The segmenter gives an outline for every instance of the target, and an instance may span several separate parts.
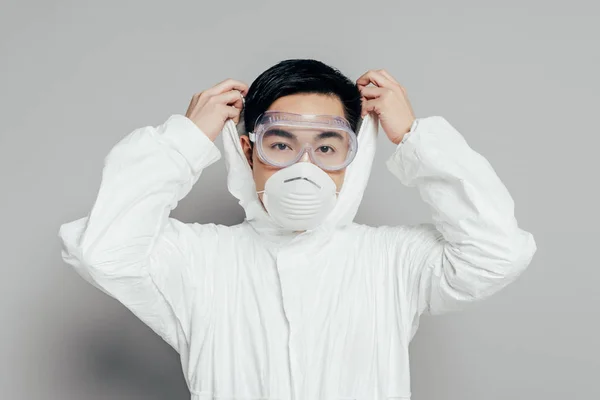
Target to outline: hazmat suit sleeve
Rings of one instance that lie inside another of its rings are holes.
[[[201,246],[211,246],[200,239],[203,235],[209,237],[211,226],[183,223],[168,216],[170,212],[184,196],[188,194],[203,169],[220,158],[220,152],[214,144],[191,120],[181,115],[173,115],[161,126],[140,128],[130,133],[112,148],[105,160],[100,188],[89,216],[61,225],[59,235],[63,243],[62,257],[85,279],[104,292],[122,303],[174,348],[179,351],[189,342],[189,309],[193,297],[196,314],[207,305],[199,299],[206,297],[209,287],[206,277],[209,272],[200,255],[193,253]]]
[[[414,333],[418,324],[418,318],[422,313],[437,314],[459,309],[466,304],[490,296],[517,278],[530,262],[537,246],[531,234],[519,228],[514,215],[514,203],[508,191],[486,159],[468,146],[462,135],[441,116],[418,119],[415,130],[407,134],[387,163],[388,168],[404,185],[417,188],[422,199],[430,206],[433,222],[403,227],[394,238],[398,250],[395,269],[399,283],[409,330]]]

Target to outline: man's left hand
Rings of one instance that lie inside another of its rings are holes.
[[[415,119],[415,116],[407,96],[405,88],[398,83],[387,71],[382,69],[378,70],[370,70],[357,79],[356,83],[361,93],[363,106],[361,116],[365,115],[369,112],[375,112],[378,116],[383,129],[388,137],[393,143],[398,144],[409,130]],[[371,82],[374,86],[368,86]]]

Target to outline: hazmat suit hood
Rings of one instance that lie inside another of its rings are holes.
[[[239,204],[244,208],[246,220],[258,234],[266,239],[276,242],[280,242],[288,240],[299,240],[318,237],[322,239],[332,233],[334,229],[342,227],[352,223],[362,199],[367,184],[375,154],[379,122],[377,115],[369,113],[360,122],[357,131],[358,149],[354,160],[346,169],[345,178],[334,208],[318,227],[300,234],[281,227],[276,224],[264,208],[258,196],[253,177],[252,171],[244,153],[240,141],[240,134],[244,134],[243,129],[243,113],[237,126],[230,118],[226,121],[222,134],[225,160],[228,174],[227,179],[228,189],[233,196],[239,200]]]

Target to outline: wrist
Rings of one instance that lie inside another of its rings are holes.
[[[408,135],[415,130],[418,123],[418,119],[417,118],[413,118],[411,122],[411,124],[407,131],[398,137],[391,140],[396,145],[398,145],[406,140]]]

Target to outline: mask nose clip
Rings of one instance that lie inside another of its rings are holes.
[[[323,188],[322,187],[314,181],[308,178],[303,176],[299,176],[299,177],[292,178],[285,180],[284,179],[284,183],[287,183],[299,180],[304,180],[312,184],[319,189]]]

